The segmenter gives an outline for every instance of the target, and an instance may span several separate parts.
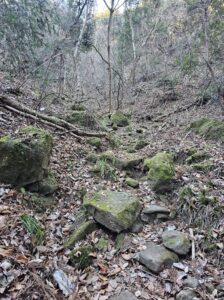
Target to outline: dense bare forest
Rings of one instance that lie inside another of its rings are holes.
[[[224,2],[220,0],[0,0],[0,7],[0,298],[6,300],[16,299],[157,300],[224,299],[224,89]]]

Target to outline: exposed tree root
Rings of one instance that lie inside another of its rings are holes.
[[[26,107],[16,101],[4,96],[5,95],[0,95],[0,104],[1,104],[8,110],[12,111],[16,113],[36,120],[40,120],[42,122],[46,124],[54,127],[61,130],[65,130],[65,129],[74,136],[80,140],[81,140],[80,136],[97,137],[106,137],[107,134],[102,132],[94,132],[84,131],[80,129],[79,129],[72,124],[64,120],[60,119],[56,117],[46,115]]]

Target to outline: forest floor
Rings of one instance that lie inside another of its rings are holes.
[[[124,151],[140,139],[147,141],[148,145],[136,153],[140,156],[146,158],[162,151],[168,151],[177,154],[178,158],[176,165],[176,185],[172,192],[164,195],[158,195],[152,191],[147,181],[139,179],[144,176],[144,170],[138,170],[134,175],[140,182],[139,188],[135,189],[127,186],[125,182],[126,171],[116,170],[114,178],[108,179],[100,177],[92,172],[92,166],[86,158],[90,153],[108,150],[110,146],[107,140],[102,140],[102,145],[100,151],[87,144],[79,142],[67,132],[62,133],[47,126],[10,112],[0,107],[0,136],[17,132],[22,127],[31,124],[41,128],[46,128],[52,133],[54,140],[53,154],[51,160],[50,168],[58,180],[59,184],[59,189],[56,193],[57,204],[54,208],[43,213],[36,213],[29,203],[30,195],[22,191],[18,191],[0,184],[0,298],[5,300],[14,299],[79,299],[106,300],[126,288],[139,299],[175,299],[176,294],[184,287],[184,281],[188,275],[198,280],[198,285],[195,289],[198,299],[224,299],[224,293],[217,287],[224,284],[224,255],[223,251],[224,227],[223,211],[224,205],[224,147],[220,142],[207,141],[187,129],[191,121],[204,116],[220,118],[221,114],[218,106],[208,104],[171,116],[160,122],[151,122],[141,117],[140,109],[138,114],[133,115],[130,126],[119,129],[113,132],[113,137],[117,142],[113,149],[114,153]],[[103,235],[108,242],[106,248],[92,253],[93,259],[92,265],[81,271],[68,264],[70,250],[64,249],[63,245],[68,236],[82,205],[82,196],[83,190],[90,191],[98,190],[104,188],[119,191],[127,191],[136,195],[142,202],[144,206],[148,204],[157,204],[167,207],[174,213],[175,217],[167,221],[145,225],[140,233],[126,232],[122,248],[118,251],[115,247],[116,235],[101,228],[88,235],[85,240],[78,242],[77,245],[96,244]],[[191,227],[196,252],[193,258],[191,252],[172,267],[166,269],[158,274],[151,273],[134,259],[134,254],[142,250],[149,241],[159,243],[164,229],[169,227],[188,233]],[[193,203],[191,209],[181,212],[180,207],[179,191],[186,185],[190,186],[196,193],[206,191],[209,197],[215,197],[222,212],[222,219],[214,219],[212,213],[214,209],[213,204],[207,204],[203,206]],[[184,162],[184,156],[188,150],[194,148],[201,150],[206,150],[211,156],[212,169],[208,171],[197,171],[190,168]],[[21,217],[24,213],[35,216],[45,229],[45,239],[42,245],[34,246],[30,236],[25,230],[21,222]],[[70,296],[66,297],[53,278],[54,269],[62,270],[73,284],[73,290]],[[195,218],[201,219],[201,224],[197,227],[194,223]],[[161,106],[159,110],[166,113],[166,106]],[[147,108],[141,108],[146,113]]]

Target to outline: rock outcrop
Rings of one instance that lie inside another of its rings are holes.
[[[97,222],[101,224],[111,230],[118,233],[131,227],[137,218],[139,214],[141,209],[141,205],[138,199],[134,196],[128,193],[124,192],[119,192],[107,190],[103,190],[98,192],[92,193],[88,193],[84,198],[83,202],[84,206]]]

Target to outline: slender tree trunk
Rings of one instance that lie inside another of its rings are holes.
[[[107,44],[108,62],[108,83],[109,87],[108,88],[109,106],[109,113],[111,113],[112,107],[112,75],[111,58],[111,30],[113,17],[114,9],[114,0],[112,0],[111,3],[111,7],[109,11],[110,12],[109,17],[107,33]]]

